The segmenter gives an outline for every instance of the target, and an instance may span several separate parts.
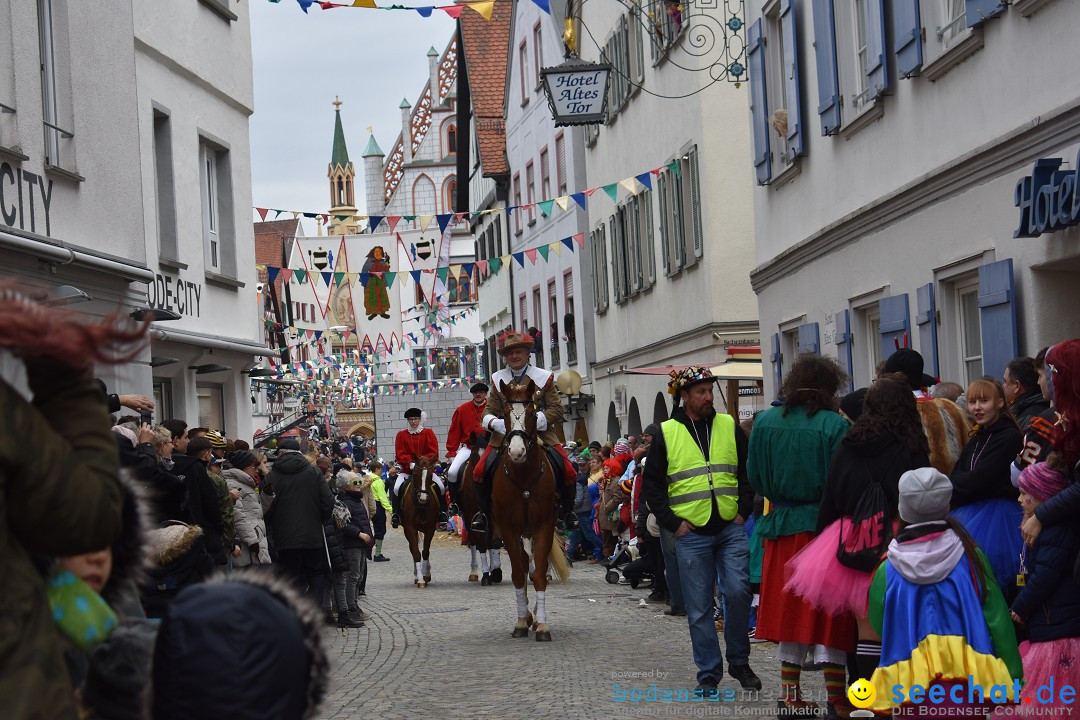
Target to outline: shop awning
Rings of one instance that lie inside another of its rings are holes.
[[[727,380],[761,380],[763,376],[762,362],[744,361],[730,361],[722,364],[711,366],[710,370],[718,379]],[[655,375],[667,375],[672,371],[677,371],[693,366],[689,364],[685,365],[658,366],[634,368],[624,371],[628,374]]]

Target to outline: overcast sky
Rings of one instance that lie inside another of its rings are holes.
[[[370,125],[382,150],[388,154],[401,129],[399,104],[404,97],[414,106],[429,75],[427,52],[433,45],[441,54],[454,33],[454,21],[438,10],[426,19],[413,12],[342,8],[323,12],[315,4],[305,16],[294,0],[284,0],[279,4],[256,0],[250,4],[254,74],[255,112],[250,122],[253,202],[254,206],[325,213],[329,205],[327,170],[332,148],[334,117],[333,99],[339,95],[348,152],[357,174],[356,201],[360,215],[365,213],[362,152],[366,144]],[[305,233],[315,235],[315,225],[306,220]]]

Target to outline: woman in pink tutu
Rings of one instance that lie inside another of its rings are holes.
[[[878,378],[866,392],[861,416],[855,408],[856,420],[833,456],[819,509],[817,524],[818,536],[787,563],[788,579],[785,588],[797,594],[813,606],[834,615],[851,615],[858,621],[858,639],[854,669],[856,677],[869,678],[877,666],[880,655],[880,638],[867,621],[868,593],[874,568],[855,569],[837,560],[842,531],[846,542],[857,530],[851,518],[867,503],[868,489],[875,481],[879,484],[886,512],[873,539],[882,556],[893,533],[898,515],[898,480],[905,471],[929,465],[929,447],[913,396],[903,375],[887,374]]]
[[[1040,714],[1049,714],[1049,708],[1073,708],[1060,702],[1060,689],[1065,686],[1077,687],[1080,683],[1080,583],[1074,578],[1073,567],[1080,545],[1080,534],[1073,523],[1059,523],[1044,528],[1032,545],[1025,545],[1020,558],[1020,572],[1017,579],[1020,590],[1011,607],[1012,620],[1026,625],[1030,642],[1022,656],[1025,680],[1016,714],[1021,715],[1030,708],[1036,708]],[[1046,463],[1037,463],[1026,467],[1019,477],[1020,503],[1026,517],[1031,516],[1037,507],[1070,485],[1065,474]]]

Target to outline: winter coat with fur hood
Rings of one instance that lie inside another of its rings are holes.
[[[30,554],[35,553],[57,557],[97,551],[109,546],[121,532],[123,498],[118,479],[117,450],[101,390],[69,367],[39,359],[26,365],[32,400],[28,402],[12,387],[0,379],[0,547],[0,694],[5,718],[43,718],[62,720],[76,716],[74,692],[64,662],[61,640],[46,598],[45,582]]]
[[[266,530],[261,502],[254,479],[241,469],[231,468],[223,471],[223,476],[231,490],[236,490],[241,494],[235,505],[235,531],[236,543],[241,547],[240,556],[234,559],[234,566],[244,566],[255,564],[267,564],[271,563],[266,535]],[[252,552],[252,546],[258,544],[258,551]]]
[[[148,559],[148,579],[142,586],[142,601],[147,617],[160,619],[172,600],[183,588],[203,581],[214,571],[215,564],[205,545],[202,529],[196,525],[188,525],[178,522],[172,522],[147,533]]]

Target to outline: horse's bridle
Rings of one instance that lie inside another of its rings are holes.
[[[507,400],[506,403],[510,408],[511,422],[518,420],[523,428],[516,429],[509,429],[504,439],[504,445],[508,447],[510,440],[514,437],[520,437],[525,445],[526,455],[532,450],[532,445],[536,442],[535,437],[530,437],[528,433],[523,429],[525,418],[527,414],[527,407],[535,404],[530,400],[521,400],[513,401]],[[519,415],[515,408],[522,405],[522,410]]]

